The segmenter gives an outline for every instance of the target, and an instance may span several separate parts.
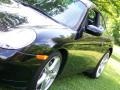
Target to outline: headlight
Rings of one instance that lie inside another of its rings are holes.
[[[29,45],[33,42],[34,42],[34,41],[36,38],[36,33],[34,31],[26,29],[16,29],[11,31],[5,32],[0,32],[0,46],[1,48],[12,49],[19,49],[25,47]]]

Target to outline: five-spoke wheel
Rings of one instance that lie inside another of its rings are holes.
[[[41,64],[43,65],[39,67],[41,68],[39,68],[37,73],[36,74],[34,80],[33,78],[34,83],[32,83],[32,86],[30,90],[48,90],[52,84],[58,74],[61,64],[62,60],[62,57],[60,53],[58,52],[53,53],[51,54],[46,62],[43,63],[45,64]]]

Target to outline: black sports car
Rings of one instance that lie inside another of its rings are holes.
[[[95,64],[92,69],[88,70],[88,69],[83,73],[93,78],[98,78],[101,74],[108,60],[112,53],[112,48],[113,50],[111,38],[109,34],[106,30],[105,21],[102,15],[93,3],[88,0],[0,0],[0,77],[0,81],[7,81],[16,83],[22,81],[23,77],[29,82],[26,85],[28,90],[47,90],[52,84],[56,77],[62,72],[65,65],[68,57],[72,50],[80,51],[81,53],[85,53],[84,57],[91,56],[90,58],[94,58]],[[27,75],[22,71],[28,71],[29,75],[25,76]],[[93,55],[89,54],[93,52]],[[19,75],[19,78],[16,76]]]

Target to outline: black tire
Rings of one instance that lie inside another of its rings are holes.
[[[111,53],[110,51],[107,51],[103,56],[96,66],[96,67],[85,71],[82,73],[90,77],[91,78],[95,79],[100,77],[108,61],[110,57]],[[100,66],[103,65],[102,67]],[[104,63],[103,64],[103,62],[104,62]],[[100,67],[101,67],[101,68],[100,69]]]
[[[28,87],[27,90],[48,90],[52,84],[58,74],[61,64],[62,60],[62,56],[60,52],[53,52],[53,53],[49,55],[48,60],[44,61],[37,71],[31,83]],[[51,66],[54,65],[56,66],[55,67],[54,69],[51,70],[51,68],[53,68],[54,66],[53,67]],[[42,83],[42,78],[46,78],[45,79]],[[49,70],[48,68],[49,66]],[[41,84],[38,84],[39,83]]]
[[[104,69],[108,62],[110,57],[110,51],[107,51],[102,58],[98,63],[96,66],[96,67],[93,74],[94,78],[99,78],[104,70]]]

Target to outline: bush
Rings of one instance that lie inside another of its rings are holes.
[[[120,46],[120,20],[116,21],[115,21],[113,25],[113,29],[112,33],[113,31],[113,35],[115,42],[114,40],[115,44],[116,44]]]

